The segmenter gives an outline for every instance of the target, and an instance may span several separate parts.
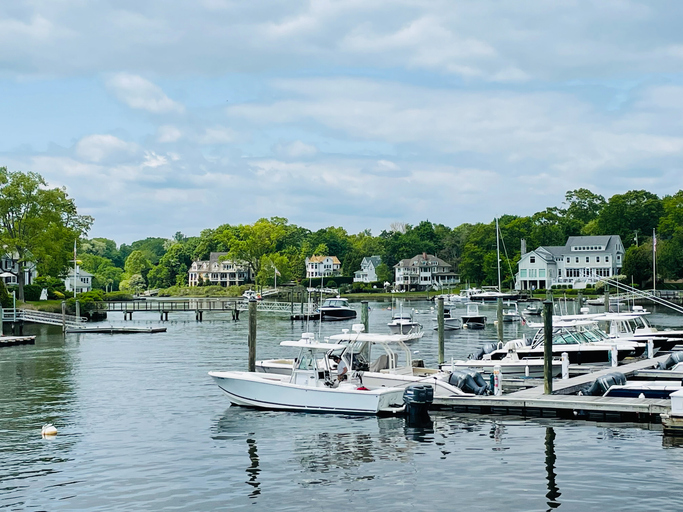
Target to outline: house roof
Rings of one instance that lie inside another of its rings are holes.
[[[90,273],[84,270],[79,268],[78,272],[77,277],[81,278],[84,277],[93,277],[93,274]],[[68,274],[68,275],[72,280],[74,276],[74,272],[72,268]]]
[[[219,262],[219,258],[228,254],[227,252],[212,252],[210,253],[209,262],[211,263],[215,263]]]
[[[319,263],[323,262],[326,258],[330,257],[332,260],[333,264],[337,264],[341,265],[341,263],[337,257],[335,256],[318,256],[314,255],[309,258],[308,257],[308,262],[313,263]]]
[[[451,267],[451,265],[445,261],[433,255],[424,253],[416,255],[412,258],[408,259],[403,259],[393,267],[403,267],[418,266],[424,262],[428,262],[431,264],[436,264],[439,266]]]
[[[363,258],[363,262],[366,262],[371,263],[374,268],[377,268],[381,263],[381,256],[377,255],[373,255],[375,256],[365,257]]]
[[[606,235],[604,236],[575,236],[569,237],[566,244],[566,248],[579,245],[597,245],[604,246],[606,250],[611,249],[614,244],[621,241],[619,235]]]

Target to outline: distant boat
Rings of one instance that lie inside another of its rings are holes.
[[[321,316],[321,320],[346,320],[356,318],[357,312],[349,306],[348,299],[337,297],[336,298],[326,299],[318,309]]]
[[[486,324],[487,318],[486,316],[480,314],[478,308],[478,304],[471,303],[467,305],[467,311],[465,315],[461,316],[462,326],[463,328],[472,329],[484,329]]]
[[[256,292],[256,291],[249,289],[250,290],[245,290],[242,295],[242,297],[248,300],[261,300],[261,295]]]

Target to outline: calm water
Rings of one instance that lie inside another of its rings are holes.
[[[608,424],[432,412],[433,428],[408,429],[402,419],[290,413],[262,412],[230,406],[206,373],[214,369],[243,369],[246,365],[246,317],[235,323],[206,314],[204,323],[195,323],[193,313],[174,313],[167,333],[148,335],[61,335],[58,328],[30,326],[38,336],[36,346],[0,348],[0,509],[15,510],[261,510],[551,510],[681,510],[680,496],[683,489],[683,442],[663,437],[659,425]],[[258,358],[291,354],[277,345],[281,340],[298,338],[305,326],[262,313],[259,318]],[[463,357],[495,334],[492,326],[481,332],[460,331],[446,334],[446,357]],[[410,348],[429,365],[436,364],[436,337],[424,315],[428,333]],[[371,330],[384,333],[391,313],[384,304],[372,303]],[[158,314],[136,313],[133,325],[157,325]],[[54,422],[60,433],[53,439],[41,439],[40,428],[45,422]],[[677,318],[659,312],[651,318],[658,325],[677,326]],[[322,335],[335,333],[348,324],[323,324]],[[521,335],[523,327],[506,325],[506,337]],[[419,309],[429,309],[429,302],[410,304]],[[111,314],[110,323],[123,323],[119,315]],[[310,323],[310,330],[318,332],[318,323]],[[493,308],[486,308],[491,320],[495,315]]]

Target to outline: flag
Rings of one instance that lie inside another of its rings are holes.
[[[653,231],[653,251],[656,252],[656,247],[657,243],[656,234],[654,230]]]
[[[276,267],[274,267],[275,275],[280,276],[281,276],[281,274]]]

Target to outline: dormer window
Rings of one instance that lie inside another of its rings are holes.
[[[530,263],[535,263],[535,256],[530,256]]]

